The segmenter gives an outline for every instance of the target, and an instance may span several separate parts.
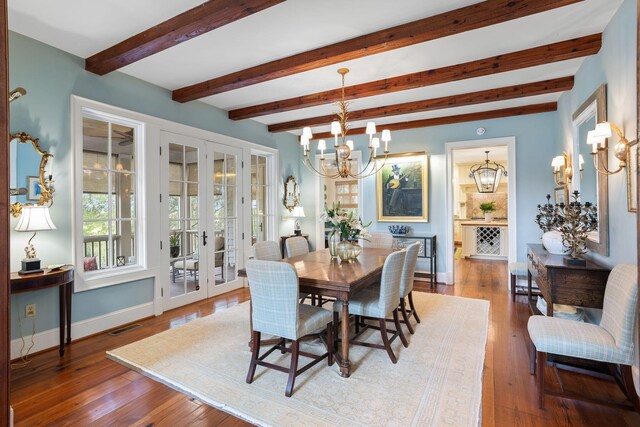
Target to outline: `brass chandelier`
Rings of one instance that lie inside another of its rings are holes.
[[[332,162],[326,163],[324,153],[327,148],[325,140],[319,139],[317,148],[320,152],[320,169],[314,167],[310,154],[310,141],[313,135],[310,127],[304,127],[300,141],[303,148],[303,164],[311,171],[318,176],[328,178],[349,178],[362,179],[375,173],[385,164],[388,154],[388,144],[391,139],[390,130],[386,129],[382,131],[380,138],[374,136],[376,132],[376,126],[374,122],[368,122],[366,126],[366,133],[369,137],[369,153],[368,160],[364,168],[354,171],[351,154],[354,149],[354,144],[352,140],[347,140],[349,112],[348,107],[350,103],[345,101],[345,76],[350,70],[346,68],[339,68],[338,72],[342,77],[342,92],[341,99],[335,103],[339,109],[336,113],[338,120],[331,122],[331,133],[334,137],[335,159],[335,167]],[[378,158],[377,153],[381,141],[385,143],[382,157]],[[338,136],[341,136],[341,142],[338,141]]]

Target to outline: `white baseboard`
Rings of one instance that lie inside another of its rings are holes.
[[[72,340],[78,339],[111,329],[144,318],[149,317],[154,315],[154,303],[151,302],[108,313],[104,315],[88,319],[73,323],[71,327],[71,336]],[[35,334],[33,338],[34,346],[29,352],[32,353],[52,348],[59,347],[59,328],[55,328]],[[16,359],[21,357],[20,353],[22,345],[22,341],[18,338],[11,341],[11,360]],[[31,342],[31,337],[25,334],[25,352]]]
[[[448,285],[453,285],[453,278],[452,280],[453,275],[452,272],[438,272],[437,275],[437,281],[440,283],[444,283]]]

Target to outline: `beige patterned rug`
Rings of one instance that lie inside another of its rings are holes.
[[[432,426],[479,426],[482,388],[482,376],[488,325],[489,301],[414,292],[414,298],[422,323],[417,325],[415,336],[407,333],[410,344],[408,348],[402,347],[399,339],[392,343],[399,362],[393,366],[385,351],[357,346],[351,349],[350,355],[353,365],[351,378],[341,378],[337,364],[329,367],[324,363],[320,363],[297,378],[292,398],[284,397],[287,374],[258,367],[253,384],[246,384],[245,379],[251,354],[247,345],[249,337],[249,304],[245,303],[106,353],[108,357],[190,396],[258,425],[287,426]],[[267,359],[288,366],[288,356],[277,352]],[[311,351],[323,352],[320,341],[308,343]],[[367,341],[380,341],[379,332],[369,331]],[[309,359],[301,358],[301,365]]]

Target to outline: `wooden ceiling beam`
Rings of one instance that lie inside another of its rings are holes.
[[[588,56],[598,53],[602,44],[602,33],[587,36],[532,48],[460,64],[393,77],[352,86],[345,87],[345,99],[349,100],[456,81],[485,76]],[[237,120],[289,111],[336,102],[341,97],[341,89],[336,89],[232,110],[228,113],[230,119]]]
[[[213,30],[260,11],[283,2],[284,0],[210,0],[129,38],[90,57],[85,60],[85,69],[99,75],[103,75]]]
[[[428,127],[452,124],[475,121],[525,115],[557,111],[557,102],[551,102],[510,108],[450,116],[418,120],[379,125],[378,129],[388,129],[392,131]],[[329,132],[312,135],[314,140],[323,139],[332,139],[333,135]],[[365,134],[366,127],[349,129],[348,135]]]
[[[567,91],[572,89],[574,84],[574,76],[553,79],[518,85],[436,98],[353,111],[349,111],[349,118],[351,122],[382,117],[386,117],[419,112],[431,111],[441,109],[474,105],[484,103],[508,100],[531,96]],[[326,125],[336,119],[336,114],[321,116],[268,125],[269,132],[280,132],[321,125]]]
[[[577,3],[584,0],[488,0],[482,2],[354,38],[304,52],[259,65],[178,89],[173,92],[173,100],[180,102],[185,102],[303,72],[334,64],[368,56],[501,23]]]

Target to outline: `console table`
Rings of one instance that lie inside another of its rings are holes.
[[[532,295],[532,279],[538,284],[539,289],[547,304],[547,316],[553,316],[553,303],[593,308],[602,308],[606,283],[610,272],[610,268],[589,260],[585,266],[570,266],[565,264],[563,255],[554,255],[547,252],[541,244],[528,244],[528,293],[530,308],[533,313],[539,314]]]
[[[66,343],[71,344],[71,310],[72,292],[74,276],[74,270],[73,266],[65,266],[57,270],[45,270],[41,273],[22,275],[15,273],[11,273],[10,283],[11,289],[11,294],[16,294],[30,292],[55,287],[59,287],[59,315],[60,319],[59,328],[60,332],[59,351],[60,356],[64,356],[65,346],[64,336],[66,328]]]
[[[416,242],[420,242],[419,258],[428,258],[430,268],[429,272],[420,271],[416,271],[414,275],[415,279],[426,278],[430,278],[430,286],[434,286],[437,281],[437,259],[436,234],[426,234],[424,235],[394,235],[394,240],[393,249],[403,249]]]

